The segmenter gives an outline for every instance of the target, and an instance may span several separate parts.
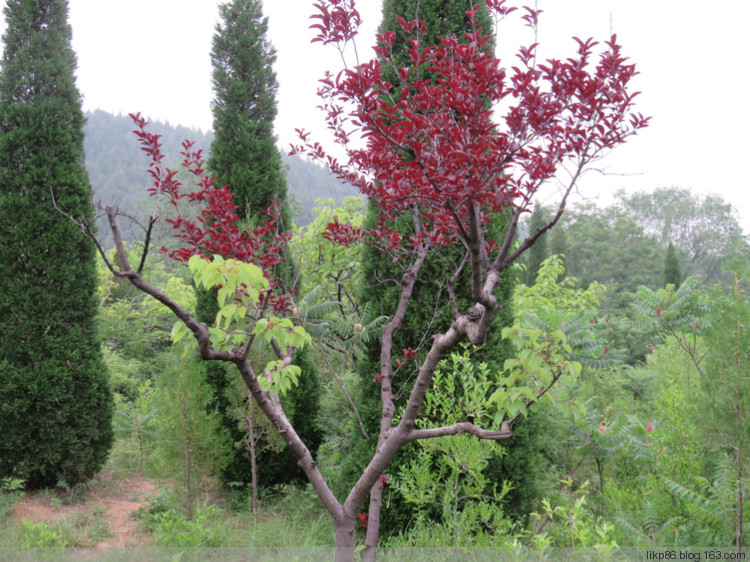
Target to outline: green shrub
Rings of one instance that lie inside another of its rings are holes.
[[[212,506],[196,509],[192,521],[173,509],[151,513],[146,516],[146,526],[154,535],[159,544],[168,547],[221,547],[226,537],[226,530],[220,522],[216,521],[220,513],[218,509]]]
[[[23,495],[22,486],[23,488],[23,480],[12,478],[5,478],[0,480],[0,522],[1,524],[5,517],[10,511],[14,505]]]
[[[51,529],[47,523],[37,523],[25,520],[21,522],[21,530],[19,543],[21,547],[30,548],[65,547],[70,546],[67,540],[65,540],[60,532]]]

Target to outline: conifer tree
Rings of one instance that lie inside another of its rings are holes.
[[[682,274],[678,257],[674,244],[670,241],[666,254],[664,276],[664,285],[671,284],[678,288],[680,287],[682,280]]]
[[[63,479],[69,486],[94,475],[105,462],[112,440],[112,397],[95,327],[97,281],[94,248],[72,219],[91,222],[90,186],[83,164],[84,117],[74,75],[76,60],[71,45],[67,0],[8,0],[4,10],[7,22],[0,80],[0,282],[0,476],[12,475],[25,479],[29,486],[50,486]]]
[[[214,118],[214,140],[211,146],[208,168],[216,177],[216,186],[228,185],[235,194],[234,201],[239,207],[237,214],[250,228],[264,220],[263,212],[271,206],[273,201],[281,203],[285,227],[290,224],[285,175],[273,132],[273,124],[277,111],[276,103],[277,81],[273,66],[276,51],[267,39],[268,20],[263,14],[261,0],[232,0],[220,6],[221,22],[216,26],[212,49],[214,100],[212,106]],[[301,352],[294,362],[303,369],[300,384],[285,397],[296,427],[301,428],[300,435],[313,452],[317,450],[321,437],[316,422],[321,386],[305,352]],[[233,412],[230,377],[237,373],[227,373],[222,365],[208,364],[208,381],[216,390],[215,400],[223,419],[223,425],[231,434],[234,442],[245,441]],[[289,450],[275,451],[265,449],[258,460],[260,481],[265,485],[304,478],[302,471],[283,468],[296,465]],[[225,471],[225,478],[230,481],[251,482],[250,464],[239,447]],[[214,295],[199,291],[199,307],[202,322],[212,322],[216,312],[216,300]],[[292,278],[292,265],[287,261],[281,267],[280,278],[286,283]]]
[[[436,45],[440,37],[456,37],[468,30],[469,22],[466,13],[474,2],[459,0],[385,0],[379,32],[393,31],[397,33],[393,49],[396,67],[409,67],[408,44],[397,18],[402,17],[408,21],[419,19],[425,22],[424,45]],[[418,282],[402,326],[394,338],[394,352],[398,355],[431,325],[437,331],[446,329],[453,321],[444,282],[464,255],[463,246],[458,246],[438,256],[429,256],[422,268],[425,278],[432,282]],[[361,302],[372,307],[372,314],[376,316],[395,310],[400,295],[399,287],[393,280],[401,278],[402,272],[391,258],[371,246],[363,250]],[[488,362],[491,369],[500,369],[512,352],[511,345],[500,337],[501,328],[513,324],[512,295],[516,281],[514,273],[508,269],[495,290],[501,306],[493,322],[494,328],[481,352],[475,355],[475,360]],[[374,340],[359,364],[360,386],[359,412],[370,435],[377,435],[381,415],[379,387],[373,383],[372,374],[379,371],[381,345]],[[341,488],[347,488],[371,456],[374,444],[363,436],[357,426],[350,444],[351,449],[342,465]],[[381,525],[385,533],[404,527],[411,517],[411,510],[395,490],[389,490],[389,507],[382,512]],[[494,239],[501,239],[505,233],[505,218],[499,214],[490,226]],[[457,284],[465,288],[464,294],[456,294],[459,308],[470,306],[468,275],[465,282]],[[388,471],[396,473],[401,462],[410,455],[411,448],[407,445],[390,464]],[[480,28],[491,35],[493,29],[491,20],[484,11],[480,11],[477,18]],[[364,228],[376,228],[378,218],[374,206],[370,205]],[[413,235],[408,229],[412,217],[404,217],[396,228],[404,238]],[[489,462],[493,477],[507,472],[498,458]],[[395,68],[384,66],[383,73],[386,80],[396,83]],[[408,386],[395,389],[404,401],[408,396]],[[493,49],[494,42],[488,41],[486,48]],[[519,442],[524,438],[518,437],[513,442]]]
[[[529,251],[527,268],[524,277],[524,281],[527,286],[532,286],[535,282],[542,262],[549,257],[547,235],[543,234]],[[544,207],[537,202],[531,215],[529,223],[529,229],[532,234],[546,224],[548,219]]]
[[[240,209],[238,214],[242,219],[257,220],[272,200],[285,203],[287,188],[280,156],[273,133],[273,124],[277,111],[276,103],[277,81],[273,66],[276,57],[274,49],[267,38],[268,21],[263,15],[261,0],[233,0],[220,6],[221,23],[217,24],[212,46],[213,82],[215,96],[212,106],[214,118],[213,128],[215,134],[207,166],[216,176],[216,186],[230,185]]]

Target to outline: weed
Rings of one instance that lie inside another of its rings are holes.
[[[20,546],[28,548],[65,547],[70,546],[69,542],[63,538],[62,533],[56,530],[51,529],[47,523],[37,523],[25,520],[21,522]]]
[[[0,480],[0,522],[2,522],[7,514],[13,507],[15,504],[23,495],[22,486],[23,488],[23,480],[12,478],[4,478]]]
[[[60,501],[64,504],[82,503],[86,502],[85,492],[96,486],[100,481],[93,479],[86,482],[81,482],[71,487],[63,478],[60,478],[55,486],[60,489],[65,490],[68,494]]]
[[[218,509],[212,506],[196,509],[194,519],[190,520],[173,509],[149,514],[146,518],[146,524],[161,545],[169,547],[217,547],[223,545],[226,533],[224,526],[216,520],[220,513]]]

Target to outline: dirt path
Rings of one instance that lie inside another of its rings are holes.
[[[98,485],[85,492],[86,501],[82,503],[56,505],[52,499],[39,493],[28,494],[15,505],[10,518],[15,521],[28,520],[35,522],[50,521],[58,521],[81,512],[100,509],[108,522],[108,527],[111,535],[96,543],[95,547],[114,547],[143,546],[148,540],[134,514],[137,510],[148,502],[148,496],[158,493],[154,482],[139,476],[135,476]]]

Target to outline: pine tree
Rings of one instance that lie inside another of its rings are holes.
[[[275,201],[281,203],[285,226],[290,225],[286,183],[280,154],[275,143],[273,124],[277,111],[276,103],[277,81],[273,67],[275,52],[267,37],[268,21],[263,15],[261,0],[233,0],[220,6],[221,22],[216,26],[212,49],[214,100],[212,106],[214,118],[214,137],[207,166],[216,177],[216,185],[228,185],[235,194],[234,201],[239,206],[238,215],[249,227],[264,220],[263,212]],[[316,452],[322,438],[316,422],[320,396],[320,383],[304,349],[294,362],[303,369],[300,383],[284,397],[293,421],[311,451]],[[237,376],[218,364],[209,364],[207,381],[215,390],[216,405],[221,413],[224,427],[229,431],[235,443],[245,440],[234,414],[230,377]],[[265,448],[258,459],[260,481],[265,485],[305,478],[300,469],[290,470],[284,467],[297,466],[289,450],[274,451]],[[250,464],[239,447],[223,474],[228,481],[251,482]],[[212,322],[217,311],[213,294],[199,294],[200,319],[204,322]],[[277,273],[285,284],[292,276],[292,266],[285,262]]]
[[[464,253],[463,247],[457,246],[451,251],[429,256],[420,272],[420,278],[432,280],[418,282],[402,326],[394,338],[393,352],[400,357],[401,351],[419,341],[429,325],[436,332],[447,328],[453,320],[443,281],[453,273],[456,264],[460,263]],[[396,18],[403,17],[407,20],[422,19],[427,27],[423,45],[437,44],[440,37],[460,36],[468,27],[467,12],[474,2],[435,0],[385,0],[379,32],[396,31],[396,39],[393,48],[396,67],[409,67],[406,39]],[[400,278],[401,272],[389,257],[368,246],[363,249],[361,302],[372,307],[375,317],[395,310],[400,294],[398,284],[387,281]],[[512,295],[516,281],[514,273],[508,269],[495,291],[501,306],[494,320],[493,329],[483,349],[474,358],[488,363],[492,369],[499,370],[512,352],[511,346],[500,337],[501,328],[513,323]],[[371,436],[377,436],[381,416],[379,387],[373,383],[372,374],[380,371],[380,342],[369,344],[358,368],[360,376],[360,395],[358,410]],[[374,444],[363,437],[358,426],[353,433],[349,451],[342,465],[340,490],[348,489],[371,456]],[[389,507],[380,513],[383,533],[405,528],[411,518],[412,510],[394,489],[388,491]],[[470,306],[469,282],[467,277],[457,283],[458,308],[464,310]],[[506,228],[504,217],[500,214],[489,227],[495,239],[502,239]],[[397,473],[399,465],[410,456],[411,447],[406,446],[389,465],[388,472]],[[413,234],[408,230],[412,217],[404,217],[395,228],[405,239]],[[491,34],[493,23],[483,10],[478,17],[480,28]],[[365,228],[375,228],[379,217],[371,204],[365,222]],[[493,476],[506,472],[501,459],[492,459],[490,470]],[[386,66],[383,71],[386,80],[397,83],[394,69]],[[408,397],[408,389],[394,388],[404,401]],[[492,42],[487,42],[487,48],[492,49]],[[513,442],[522,442],[520,437]]]
[[[670,241],[666,254],[664,276],[664,285],[673,284],[675,288],[679,288],[682,281],[682,274],[675,246]]]
[[[76,219],[91,220],[90,186],[83,164],[84,117],[74,77],[76,62],[71,46],[71,28],[67,22],[68,4],[66,0],[8,0],[4,12],[7,20],[0,80],[0,280],[0,438],[0,476],[12,475],[25,479],[29,486],[50,486],[63,479],[69,486],[94,475],[105,461],[112,442],[112,397],[95,327],[97,308],[95,250],[75,223],[56,210],[55,205]]]

